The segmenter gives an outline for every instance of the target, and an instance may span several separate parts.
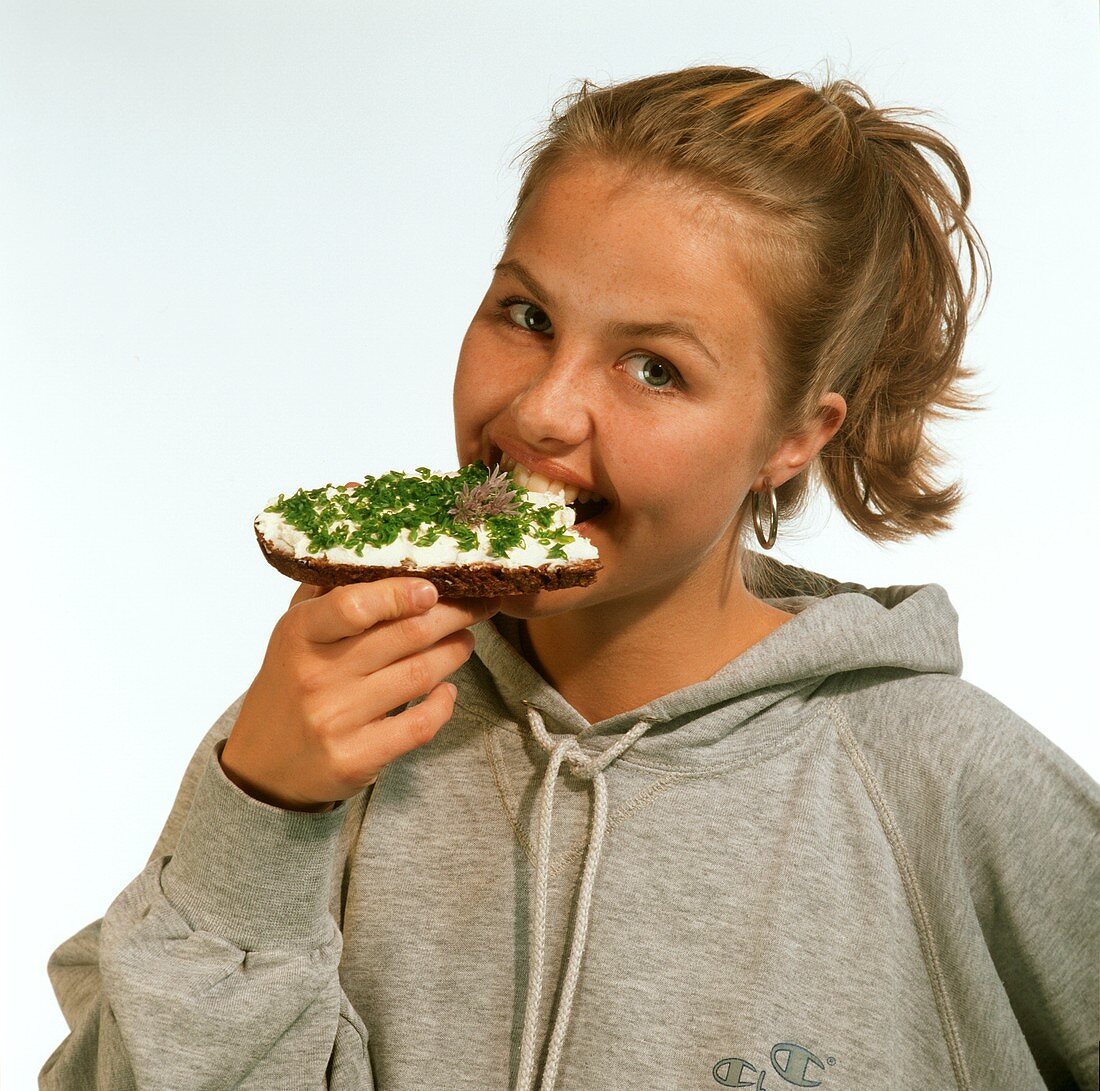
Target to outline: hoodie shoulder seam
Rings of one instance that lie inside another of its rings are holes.
[[[895,861],[918,936],[922,956],[930,983],[959,1091],[971,1091],[972,1086],[962,1049],[959,1029],[952,1008],[942,964],[933,936],[928,913],[919,891],[915,873],[896,820],[838,702],[834,698],[828,705],[842,745],[872,804]]]

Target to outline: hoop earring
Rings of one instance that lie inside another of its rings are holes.
[[[759,542],[764,549],[769,549],[775,544],[778,526],[778,509],[775,488],[767,482],[767,493],[770,512],[770,523],[769,530],[766,540],[762,529],[760,515],[760,492],[756,491],[752,492],[752,507],[754,528]]]

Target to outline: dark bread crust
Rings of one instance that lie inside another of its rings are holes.
[[[413,576],[428,580],[438,588],[441,597],[494,597],[588,585],[594,582],[602,564],[598,559],[586,559],[555,566],[528,566],[509,568],[482,562],[467,564],[417,568],[408,560],[397,566],[375,566],[334,562],[315,557],[297,558],[274,547],[263,535],[258,526],[253,527],[265,557],[274,568],[298,582],[328,587],[400,576]]]

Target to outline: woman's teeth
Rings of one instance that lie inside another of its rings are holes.
[[[563,493],[566,504],[583,503],[604,499],[599,495],[574,485],[552,480],[517,463],[508,454],[502,454],[499,460],[501,467],[507,471],[520,487],[530,491]]]

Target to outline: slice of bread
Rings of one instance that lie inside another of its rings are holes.
[[[518,594],[592,584],[602,566],[595,545],[572,530],[574,515],[561,494],[523,490],[506,472],[478,461],[451,473],[437,474],[422,466],[413,474],[394,472],[341,486],[331,485],[277,497],[255,518],[254,529],[263,554],[275,569],[300,582],[328,587],[400,576],[415,576],[435,583],[441,597],[479,597]]]

